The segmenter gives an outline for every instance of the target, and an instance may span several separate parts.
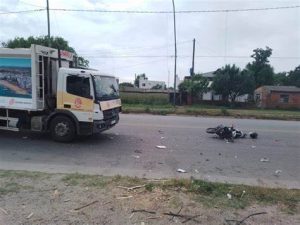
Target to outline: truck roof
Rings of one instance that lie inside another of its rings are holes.
[[[62,68],[64,67],[60,68],[60,71],[64,73],[81,74],[99,75],[102,76],[111,77],[115,78],[115,76],[108,74],[103,73],[97,70],[86,69],[78,68]]]

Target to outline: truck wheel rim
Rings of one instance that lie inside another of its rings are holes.
[[[62,123],[58,123],[55,128],[55,132],[58,136],[62,136],[61,137],[66,135],[67,133],[68,135],[69,130],[68,125],[66,123],[60,122]]]

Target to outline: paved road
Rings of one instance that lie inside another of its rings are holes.
[[[113,175],[117,174],[135,176],[157,178],[180,177],[189,177],[228,182],[300,188],[300,122],[288,121],[256,120],[245,119],[172,116],[131,115],[121,115],[121,121],[116,127],[92,138],[80,139],[70,144],[54,143],[46,134],[23,134],[0,131],[0,169],[9,169],[43,171],[50,172],[76,172],[107,175]],[[256,131],[260,134],[258,140],[246,139],[238,140],[234,143],[230,143],[214,138],[205,132],[206,127],[212,127],[221,123],[226,124],[234,124],[239,128],[246,131]],[[175,171],[179,168],[185,169],[188,173],[182,174]],[[270,158],[270,162],[259,162],[262,157]],[[165,145],[167,149],[157,149],[155,145]],[[282,171],[278,177],[274,175],[276,170]]]

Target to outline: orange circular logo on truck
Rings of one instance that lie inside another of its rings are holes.
[[[76,98],[75,101],[75,107],[77,108],[81,108],[82,104],[82,100],[80,98]]]

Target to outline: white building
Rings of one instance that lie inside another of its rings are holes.
[[[140,77],[139,82],[139,88],[144,89],[152,89],[154,86],[159,85],[162,87],[162,90],[165,86],[165,82],[161,81],[151,81],[147,79],[145,79],[142,77]]]
[[[205,93],[203,93],[202,100],[213,101],[217,101],[222,100],[222,96],[220,95],[216,95],[212,90]],[[215,76],[214,72],[206,72],[208,73],[204,73],[201,75],[209,80],[209,84],[208,87],[210,88],[213,82],[213,77]],[[236,102],[247,102],[248,100],[248,94],[244,94],[246,95],[239,96],[236,98]]]

